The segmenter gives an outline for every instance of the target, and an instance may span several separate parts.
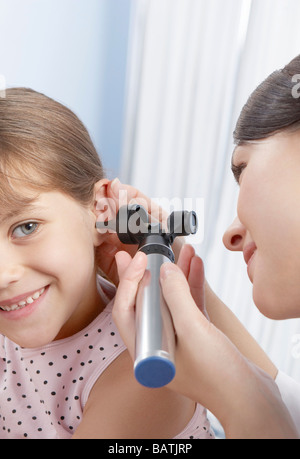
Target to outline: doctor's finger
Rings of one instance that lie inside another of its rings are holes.
[[[113,312],[113,318],[118,328],[122,338],[132,357],[134,352],[135,334],[135,323],[134,310],[137,291],[139,283],[143,276],[147,265],[147,257],[144,253],[140,252],[137,253],[132,260],[129,260],[130,256],[125,252],[119,252],[116,255],[116,259],[120,276],[120,280],[114,301]]]

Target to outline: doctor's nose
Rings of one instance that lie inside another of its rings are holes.
[[[243,250],[244,242],[247,230],[244,226],[240,221],[238,217],[236,217],[230,226],[229,226],[224,234],[223,238],[223,242],[225,246],[228,250],[235,251],[241,251]]]

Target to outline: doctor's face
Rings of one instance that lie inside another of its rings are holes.
[[[232,169],[240,187],[237,211],[238,216],[224,234],[223,241],[226,247],[230,250],[243,252],[249,278],[253,285],[253,300],[261,312],[268,317],[275,319],[282,319],[296,317],[300,317],[300,164],[300,132],[293,133],[279,133],[269,138],[237,147],[232,157]]]

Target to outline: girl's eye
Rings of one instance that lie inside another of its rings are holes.
[[[38,227],[38,223],[34,222],[27,222],[25,223],[20,225],[16,227],[13,231],[13,236],[17,238],[21,238],[32,234],[37,228]]]

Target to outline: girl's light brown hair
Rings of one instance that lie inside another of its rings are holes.
[[[33,191],[35,195],[43,191],[61,191],[86,206],[92,202],[94,194],[94,184],[105,176],[101,161],[85,127],[75,114],[65,106],[42,94],[27,88],[11,88],[6,90],[5,98],[0,98],[0,213],[8,211],[12,213],[33,199],[32,195],[27,197],[20,191],[25,188]]]

